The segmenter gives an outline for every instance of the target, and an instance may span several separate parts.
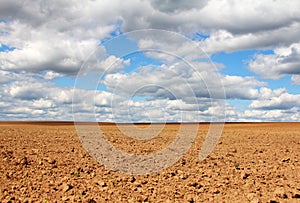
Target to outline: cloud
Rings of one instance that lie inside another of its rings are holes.
[[[167,1],[151,1],[150,8],[147,1],[143,3],[131,1],[128,5],[135,9],[134,3],[140,7],[140,9],[136,10],[132,9],[133,12],[129,13],[124,12],[122,16],[124,21],[124,31],[129,31],[135,28],[143,29],[148,28],[159,28],[176,31],[187,34],[190,34],[196,31],[210,33],[216,30],[225,30],[234,35],[241,35],[251,33],[259,33],[262,31],[274,31],[281,28],[288,27],[295,22],[299,22],[300,18],[300,15],[297,8],[300,6],[298,1],[290,1],[283,4],[281,1],[275,1],[269,0],[262,2],[254,2],[249,0],[241,1],[233,1],[229,2],[225,0],[221,1],[216,0],[206,1],[189,1],[178,3]],[[143,13],[139,12],[142,8]]]
[[[234,105],[231,105],[227,104],[226,107],[226,121],[230,121],[235,122],[235,121],[244,122],[281,122],[279,121],[288,122],[292,122],[290,121],[298,122],[300,118],[299,107],[294,107],[287,109],[259,109],[247,108],[245,109],[241,108],[241,109]]]
[[[13,82],[9,85],[1,86],[1,98],[3,98],[0,104],[1,114],[1,119],[22,119],[51,120],[73,120],[73,116],[81,121],[88,120],[128,122],[134,121],[135,122],[150,121],[154,122],[171,121],[209,121],[211,117],[215,117],[220,114],[221,109],[208,98],[200,97],[196,98],[196,102],[184,97],[187,86],[181,85],[172,89],[172,80],[169,85],[164,87],[172,90],[171,92],[179,98],[174,100],[167,96],[165,91],[159,92],[160,88],[149,89],[145,88],[131,97],[125,95],[104,91],[100,91],[66,88],[56,87],[53,83],[44,81],[38,78],[34,79],[31,78],[30,82],[25,80]],[[226,106],[226,112],[229,120],[253,120],[257,119],[276,120],[294,120],[300,116],[295,109],[295,102],[299,101],[299,98],[287,93],[284,89],[273,91],[267,88],[261,88],[259,95],[255,94],[253,98],[249,95],[254,100],[258,95],[257,102],[253,101],[249,108],[259,109],[257,110],[248,110],[240,112],[234,107]],[[225,84],[229,89],[233,89],[232,93],[239,91],[234,98],[241,96],[241,88],[234,89],[235,87],[244,85],[243,91],[248,94],[245,88],[251,89],[253,85],[260,85],[254,78],[248,78],[244,81],[242,77],[234,76],[236,77],[227,77]],[[284,98],[279,105],[289,102],[289,106],[285,106],[278,108],[278,104],[272,102],[276,98]],[[126,82],[135,78],[122,79],[123,88],[131,88]],[[149,74],[154,73],[145,71],[139,74]],[[149,80],[144,79],[148,77],[141,77],[146,84]],[[72,102],[74,90],[77,95]],[[264,113],[266,109],[270,109],[270,113]],[[198,88],[194,84],[190,81],[192,87]],[[151,80],[159,75],[154,75]],[[260,104],[259,107],[254,105]],[[164,75],[160,74],[161,78]]]
[[[48,34],[49,40],[44,39],[31,41],[24,47],[16,49],[12,51],[6,52],[0,52],[0,61],[1,59],[0,68],[3,70],[21,71],[36,72],[40,72],[46,70],[53,71],[53,72],[73,75],[77,73],[80,67],[87,57],[93,51],[97,49],[98,42],[95,40],[79,41],[66,38],[57,37],[55,35],[51,37]]]
[[[255,110],[248,110],[244,111],[241,115],[242,118],[239,120],[250,121],[260,121],[264,122],[269,121],[298,121],[300,117],[299,110],[300,109],[295,108],[294,109],[288,110],[271,110],[267,111]]]
[[[72,120],[72,89],[67,88],[57,87],[52,83],[44,81],[42,78],[36,78],[24,76],[21,80],[21,76],[17,76],[19,80],[11,81],[11,83],[1,86],[0,89],[1,95],[0,114],[1,120],[14,120],[18,119],[25,120],[31,119],[38,120]]]
[[[260,95],[259,99],[252,102],[249,106],[249,107],[254,109],[273,110],[286,110],[296,108],[300,108],[300,95],[296,94],[297,95],[289,94],[286,89],[282,88],[280,89],[272,90],[268,88],[261,88],[260,91]]]
[[[293,0],[287,2],[266,0],[262,2],[213,0],[207,1],[173,1],[169,0],[157,1],[130,0],[125,2],[104,0],[94,1],[21,1],[0,1],[0,44],[13,49],[0,52],[0,119],[45,119],[72,120],[72,103],[75,110],[74,114],[83,120],[97,119],[102,121],[125,120],[145,121],[162,119],[173,120],[191,120],[196,119],[205,120],[220,110],[217,104],[211,103],[209,91],[218,99],[218,95],[222,95],[222,83],[226,89],[226,98],[234,100],[251,100],[249,107],[241,110],[234,106],[226,105],[227,113],[232,119],[243,120],[268,119],[272,120],[299,119],[299,96],[291,94],[286,90],[273,90],[263,87],[268,85],[254,77],[228,75],[218,74],[225,65],[217,64],[213,69],[204,52],[211,54],[222,52],[232,52],[251,49],[274,49],[274,54],[264,55],[259,53],[249,64],[249,69],[265,78],[278,79],[289,73],[293,84],[299,84],[299,44],[300,22],[299,1]],[[122,59],[115,55],[108,55],[103,47],[98,44],[119,33],[149,28],[169,30],[191,37],[197,34],[208,36],[194,41],[179,40],[181,36],[173,37],[148,32],[146,37],[132,34],[130,37],[136,42],[139,48],[161,50],[144,53],[148,57],[162,62],[161,66],[143,66],[129,74],[124,68],[134,65],[130,59]],[[108,89],[93,91],[88,84],[93,82],[97,83],[99,78],[87,80],[75,90],[65,87],[58,87],[54,79],[58,77],[65,78],[75,77],[79,70],[79,77],[84,77],[91,73],[106,73],[103,83]],[[181,61],[181,59],[189,60],[191,67]],[[73,102],[72,97],[75,91],[78,95]],[[115,105],[115,114],[111,108],[111,104]],[[87,69],[80,69],[84,64]],[[135,96],[128,100],[128,95]]]
[[[252,33],[258,33],[264,30],[275,30],[284,27],[288,26],[292,23],[300,20],[300,15],[296,8],[300,5],[298,1],[290,1],[284,4],[280,1],[267,0],[263,2],[254,2],[250,0],[238,1],[234,0],[229,2],[225,0],[220,1],[216,0],[208,2],[207,6],[202,9],[198,15],[198,22],[201,21],[202,26],[211,29],[226,30],[233,34]]]
[[[95,14],[96,10],[94,9],[91,1],[82,4],[75,1],[62,1],[58,2],[38,1],[23,1],[15,1],[1,2],[0,14],[3,21],[0,22],[0,43],[16,49],[5,52],[0,52],[0,69],[4,70],[13,71],[41,72],[46,71],[75,76],[83,62],[97,49],[101,39],[109,36],[109,33],[115,30],[117,26],[114,20],[103,21],[104,18],[96,18],[95,20],[88,14],[90,10]],[[99,12],[98,16],[101,17],[104,13]],[[106,6],[100,6],[104,11]],[[94,61],[89,61],[95,64],[95,58]],[[103,2],[104,5],[108,2]]]
[[[113,23],[116,15],[106,8],[111,6],[113,7],[117,6],[110,1],[105,0],[101,1],[95,1],[80,2],[72,0],[68,1],[62,1],[58,2],[53,0],[44,0],[40,1],[34,0],[33,1],[27,0],[20,1],[16,0],[11,1],[1,2],[0,13],[1,18],[10,21],[17,21],[24,25],[30,25],[34,30],[36,29],[47,28],[51,30],[56,30],[60,32],[65,32],[78,30],[82,30],[83,25],[86,31],[82,37],[90,36],[91,32],[98,30],[99,26],[104,26],[109,23]],[[95,16],[94,20],[90,17]],[[102,18],[99,22],[98,20]]]
[[[193,0],[189,1],[171,0],[154,0],[150,2],[153,8],[158,10],[162,12],[165,12],[170,13],[183,11],[187,10],[203,8],[207,3],[207,1],[205,0],[201,1]]]
[[[47,93],[46,92],[48,88],[47,88],[46,84],[45,84],[34,82],[33,83],[25,81],[26,82],[14,82],[9,88],[6,93],[8,93],[12,98],[16,98],[24,100],[33,100],[37,99],[44,98]]]
[[[47,100],[43,99],[38,99],[40,100],[35,100],[32,105],[34,107],[41,109],[53,107],[54,105],[52,102],[52,101]]]
[[[284,27],[279,28],[275,30],[265,30],[263,28],[260,32],[254,33],[253,32],[242,34],[233,34],[226,30],[218,30],[211,33],[210,37],[202,41],[200,45],[204,51],[211,54],[221,52],[231,52],[243,50],[258,49],[272,49],[281,46],[285,45],[289,46],[289,45],[299,41],[300,23],[296,22],[298,23],[293,23]]]
[[[208,101],[203,100],[200,111],[198,106],[181,100],[157,99],[157,98],[142,100],[137,100],[105,91],[99,91],[78,89],[74,90],[71,88],[56,87],[53,83],[38,78],[34,79],[32,77],[30,81],[17,81],[13,82],[9,85],[1,86],[1,98],[3,97],[0,104],[0,114],[1,118],[6,120],[15,119],[54,120],[73,120],[74,115],[76,121],[92,121],[95,119],[98,121],[116,121],[120,122],[131,121],[139,122],[144,121],[150,121],[154,122],[165,121],[193,121],[198,118],[209,119],[209,116],[217,112],[212,112],[209,108],[212,104]],[[73,100],[73,93],[76,94]]]
[[[6,71],[4,71],[0,70],[0,84],[3,84],[7,83],[16,78],[16,75],[13,73]]]
[[[163,64],[159,67],[154,68],[152,67],[144,67],[132,73],[123,73],[107,74],[102,83],[111,91],[118,95],[121,94],[142,96],[146,95],[155,98],[181,99],[187,101],[193,98],[210,98],[217,99],[219,94],[221,99],[223,84],[225,89],[225,94],[222,99],[234,99],[254,99],[258,97],[258,92],[256,89],[257,86],[265,86],[266,83],[258,81],[253,77],[229,76],[219,74],[210,63],[198,62],[192,62],[193,67],[199,67],[194,69],[181,62],[178,62],[169,66]],[[142,91],[137,91],[138,89],[142,89]],[[173,85],[175,84],[181,84],[179,85]]]
[[[292,83],[296,85],[300,85],[300,75],[292,75],[291,79]]]
[[[249,69],[254,72],[261,75],[262,77],[277,80],[275,79],[280,79],[282,77],[287,74],[296,75],[300,75],[300,43],[293,43],[293,44],[287,47],[283,47],[277,48],[274,50],[274,54],[265,55],[261,54],[255,56],[253,60],[249,62]]]
[[[226,94],[226,98],[229,99],[239,99],[244,100],[242,99],[248,100],[252,100],[258,98],[258,91],[256,87],[264,86],[267,84],[266,83],[258,81],[253,77],[230,76],[226,75],[228,76],[223,76],[223,83],[225,88]]]
[[[118,29],[125,31],[147,28],[159,28],[177,31],[189,35],[197,31],[206,33],[211,36],[199,44],[207,53],[215,53],[221,51],[234,51],[246,49],[271,47],[277,44],[291,44],[298,38],[300,29],[299,21],[300,15],[297,9],[299,1],[290,1],[284,4],[276,1],[265,1],[258,4],[251,1],[235,1],[230,4],[225,1],[197,1],[179,2],[169,1],[144,1],[132,0],[124,5],[118,1],[90,1],[86,2],[70,1],[51,2],[47,1],[31,2],[23,1],[9,1],[1,3],[1,17],[6,20],[0,22],[0,27],[2,31],[0,43],[17,48],[7,53],[1,53],[0,58],[2,62],[1,70],[51,71],[69,75],[75,74],[84,60],[90,53],[96,49],[99,41]],[[191,44],[168,44],[176,49],[177,45],[182,48],[175,53],[192,56],[193,51],[188,49]],[[280,7],[280,15],[277,13]]]
[[[123,24],[124,31],[130,31],[136,28],[141,29],[153,28],[171,30],[190,36],[195,32],[202,33],[209,36],[207,39],[203,39],[198,45],[206,52],[210,54],[221,52],[221,51],[230,52],[253,49],[272,49],[279,46],[288,46],[295,42],[299,41],[300,25],[300,15],[296,8],[299,6],[297,1],[289,1],[289,3],[283,5],[280,1],[270,1],[272,0],[258,3],[251,1],[233,1],[229,3],[226,1],[208,1],[208,3],[191,9],[187,9],[183,5],[182,9],[172,14],[172,5],[171,1],[165,1],[160,5],[167,10],[170,9],[167,13],[162,12],[156,1],[151,2],[154,12],[145,5],[143,16],[137,17],[141,14],[132,13],[133,16],[124,13]],[[127,25],[127,19],[132,23]],[[167,43],[166,41],[160,40],[161,43]],[[181,50],[186,48],[182,45]],[[193,1],[186,4],[193,4]],[[150,43],[143,42],[147,45]],[[138,21],[138,23],[133,22]]]
[[[53,79],[61,76],[62,75],[56,72],[51,71],[47,71],[44,76],[45,79],[48,80],[52,80]]]

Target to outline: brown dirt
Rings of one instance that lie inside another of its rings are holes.
[[[0,202],[105,202],[200,202],[300,202],[300,123],[266,123],[226,124],[219,143],[211,155],[203,161],[198,161],[198,154],[208,128],[208,124],[201,124],[195,143],[184,157],[174,165],[165,170],[149,175],[126,175],[107,170],[104,166],[96,162],[81,145],[74,126],[67,123],[17,123],[1,122],[0,127]],[[147,142],[137,141],[124,137],[121,132],[117,130],[116,126],[103,124],[102,128],[108,138],[116,147],[132,153],[143,154],[159,150],[167,145],[174,138],[174,134],[178,129],[178,124],[168,125],[159,136]]]

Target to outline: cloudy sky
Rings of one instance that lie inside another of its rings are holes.
[[[191,121],[300,121],[300,1],[266,0],[262,1],[238,0],[201,0],[180,1],[176,0],[130,0],[126,1],[106,0],[75,1],[71,0],[54,1],[50,0],[12,0],[8,1],[0,0],[0,120],[62,120],[136,122]]]

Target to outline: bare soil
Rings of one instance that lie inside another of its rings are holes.
[[[148,175],[127,175],[111,171],[93,159],[82,146],[73,124],[67,123],[32,123],[0,122],[0,202],[123,202],[300,202],[300,123],[244,123],[226,124],[221,139],[211,155],[203,161],[198,161],[198,155],[208,129],[209,124],[201,124],[195,142],[185,156],[172,166],[164,170]],[[167,125],[160,135],[149,141],[138,141],[125,137],[115,125],[103,124],[101,127],[108,138],[117,148],[131,153],[145,154],[160,150],[168,145],[174,138],[174,132],[178,132],[179,124]]]

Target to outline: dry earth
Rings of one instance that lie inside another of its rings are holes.
[[[258,123],[226,124],[219,143],[211,155],[203,161],[198,161],[198,155],[209,125],[201,123],[195,142],[186,155],[180,159],[177,163],[163,171],[147,175],[126,175],[111,171],[95,161],[82,146],[76,132],[74,125],[66,123],[17,123],[1,122],[0,127],[0,202],[132,202],[300,202],[300,123]],[[110,141],[118,148],[131,153],[144,154],[159,150],[170,144],[180,125],[167,125],[160,135],[149,141],[136,141],[126,137],[113,125],[103,125],[102,128]]]

